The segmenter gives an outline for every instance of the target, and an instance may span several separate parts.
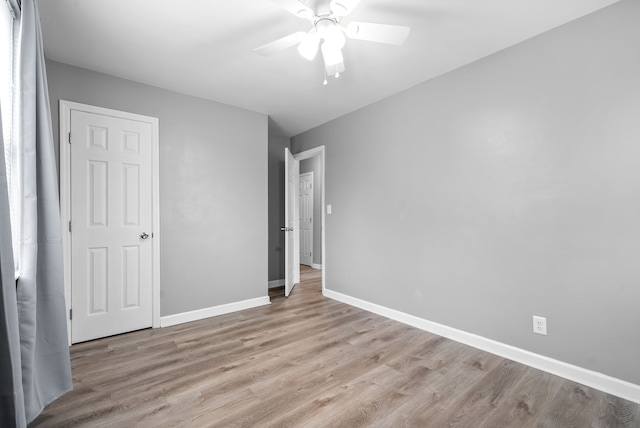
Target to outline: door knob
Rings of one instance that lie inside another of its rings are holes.
[[[284,232],[292,231],[295,229],[292,227],[281,227],[281,231],[286,231]]]
[[[150,236],[145,232],[143,232],[140,236],[141,239],[146,239]]]

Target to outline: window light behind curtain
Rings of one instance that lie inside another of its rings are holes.
[[[0,99],[2,122],[2,129],[4,140],[4,157],[6,166],[7,182],[10,204],[10,211],[15,269],[15,277],[19,277],[18,252],[18,221],[20,217],[17,211],[20,205],[17,198],[20,193],[19,185],[18,156],[19,151],[15,149],[17,139],[14,115],[15,60],[15,51],[16,43],[13,13],[5,1],[0,0],[0,65]]]

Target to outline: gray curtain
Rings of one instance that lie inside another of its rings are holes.
[[[22,385],[17,303],[13,253],[6,171],[4,156],[4,146],[2,128],[2,123],[0,120],[0,278],[1,282],[0,307],[0,427],[24,426],[26,422]]]
[[[18,239],[19,251],[19,280],[14,284],[17,309],[17,322],[20,346],[19,353],[21,385],[12,377],[15,404],[2,409],[4,419],[5,410],[16,412],[15,421],[7,426],[23,426],[37,417],[45,406],[72,389],[66,318],[57,178],[42,39],[37,8],[35,0],[22,0],[19,19],[20,30],[19,63],[20,84],[18,97],[20,149],[22,154],[20,166],[22,191],[21,206],[21,225]],[[4,364],[15,365],[16,351],[9,345],[11,360],[1,360],[3,376],[5,372]],[[11,292],[4,295],[5,286],[3,281],[3,303],[10,307]],[[10,319],[11,314],[7,312],[7,326],[12,330],[14,321]],[[6,420],[15,420],[9,413]],[[18,0],[8,0],[16,6]],[[2,244],[2,254],[6,250]]]

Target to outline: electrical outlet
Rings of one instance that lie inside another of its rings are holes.
[[[547,327],[546,318],[537,316],[533,316],[533,332],[537,334],[546,335],[547,335]]]

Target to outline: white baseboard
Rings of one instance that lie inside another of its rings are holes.
[[[311,266],[313,269],[320,270],[322,269],[322,264],[318,264],[312,263]]]
[[[633,384],[607,375],[570,364],[483,337],[408,314],[333,291],[325,288],[324,295],[330,298],[400,322],[450,339],[500,356],[602,391],[633,402],[640,403],[640,385]]]
[[[268,283],[268,289],[280,287],[285,285],[285,279],[279,279],[277,280],[270,280]]]
[[[188,312],[165,316],[160,318],[160,327],[167,327],[188,322],[195,321],[215,316],[220,315],[264,305],[270,304],[270,298],[267,296],[211,307]]]

